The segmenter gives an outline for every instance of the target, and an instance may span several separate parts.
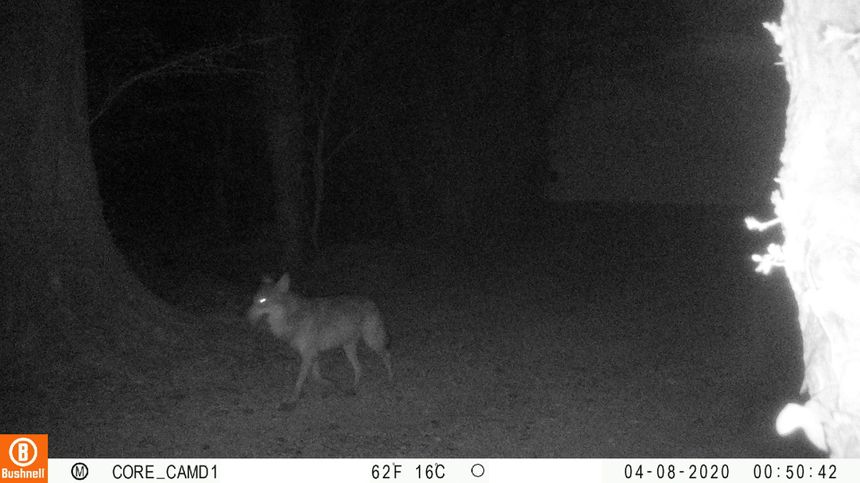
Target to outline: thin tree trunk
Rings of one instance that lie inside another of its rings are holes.
[[[320,230],[323,204],[325,197],[325,167],[324,150],[326,138],[326,133],[325,122],[327,118],[327,108],[320,117],[318,121],[317,136],[313,157],[313,176],[314,196],[312,222],[310,230],[310,234],[312,245],[315,251],[319,251],[320,247]]]
[[[543,1],[534,0],[530,3],[528,29],[525,33],[527,58],[526,63],[527,73],[526,104],[525,108],[528,115],[526,146],[523,157],[524,167],[520,181],[522,185],[521,207],[529,217],[535,216],[536,210],[541,199],[545,182],[549,171],[549,110],[548,86],[544,69],[545,53],[548,49],[545,40],[545,34],[549,5]]]
[[[301,168],[305,164],[307,152],[302,134],[304,123],[296,64],[295,46],[298,29],[294,20],[291,1],[263,0],[261,11],[263,27],[268,33],[284,36],[271,50],[264,89],[266,104],[264,108],[268,116],[266,127],[267,133],[267,156],[271,165],[275,195],[276,229],[280,244],[283,248],[281,263],[283,269],[290,270],[301,264],[306,236],[304,219],[305,191]]]
[[[334,155],[334,150],[327,155],[325,150],[328,139],[329,119],[332,103],[335,97],[345,53],[356,24],[354,15],[339,44],[335,57],[332,62],[331,71],[324,88],[323,99],[320,105],[319,111],[315,113],[316,117],[316,141],[313,156],[313,176],[314,196],[312,221],[310,231],[311,240],[314,250],[319,251],[320,245],[320,231],[323,205],[325,198],[326,166],[329,158]]]
[[[764,261],[783,263],[797,301],[804,345],[805,385],[810,398],[804,405],[788,404],[777,419],[777,429],[784,434],[800,427],[817,446],[828,449],[832,457],[860,457],[860,296],[860,129],[860,8],[855,0],[786,0],[780,26],[768,25],[781,49],[791,93],[787,114],[786,140],[779,179],[779,194],[774,196],[776,212],[783,228],[784,240],[782,252]]]

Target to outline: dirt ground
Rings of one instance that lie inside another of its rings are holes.
[[[792,296],[781,274],[765,277],[755,274],[748,256],[768,242],[744,231],[741,211],[711,208],[556,207],[539,221],[467,242],[408,244],[379,241],[333,247],[298,288],[308,295],[360,292],[378,301],[391,334],[396,384],[387,383],[380,360],[366,349],[359,353],[366,372],[358,396],[310,384],[294,412],[277,411],[278,401],[296,380],[299,359],[285,346],[241,320],[270,252],[232,247],[235,256],[200,254],[182,267],[149,267],[143,277],[154,291],[182,309],[199,315],[198,338],[179,360],[166,360],[156,376],[66,389],[64,399],[21,419],[28,426],[3,429],[50,433],[51,457],[645,457],[819,457],[800,437],[778,438],[772,424],[780,407],[796,396],[801,380],[800,342]],[[341,351],[323,357],[322,371],[340,387],[348,385],[352,373]]]

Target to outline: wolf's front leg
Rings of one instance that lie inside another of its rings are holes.
[[[311,357],[302,356],[302,360],[299,374],[292,396],[283,400],[278,408],[281,410],[285,410],[289,411],[295,408],[301,393],[304,384],[308,376],[316,361]]]

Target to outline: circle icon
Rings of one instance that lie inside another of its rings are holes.
[[[81,462],[78,462],[71,466],[71,475],[74,479],[79,481],[87,478],[88,474],[88,468],[86,464]]]
[[[16,439],[10,444],[9,451],[9,457],[11,462],[20,467],[26,467],[31,465],[35,460],[38,454],[38,451],[35,443],[29,438],[21,437]]]
[[[471,473],[473,477],[479,478],[483,476],[485,471],[485,469],[482,464],[478,463],[475,463],[471,468]]]

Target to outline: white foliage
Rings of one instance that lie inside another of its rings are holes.
[[[828,447],[826,442],[823,421],[826,414],[825,409],[812,400],[803,405],[794,403],[790,403],[785,406],[777,417],[775,425],[777,431],[780,436],[785,436],[794,432],[798,429],[802,429],[812,444],[819,449],[823,451],[827,451]]]

